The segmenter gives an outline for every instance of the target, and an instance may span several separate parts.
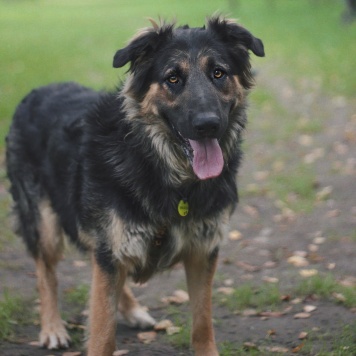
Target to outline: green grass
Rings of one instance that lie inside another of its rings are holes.
[[[348,356],[356,354],[356,322],[351,323],[353,324],[347,325],[340,325],[340,332],[331,334],[330,332],[325,332],[321,334],[317,331],[310,331],[307,340],[304,341],[304,345],[300,353],[302,355],[332,356]]]
[[[269,188],[273,193],[275,198],[283,202],[283,205],[297,212],[310,212],[314,207],[316,199],[316,177],[312,166],[303,164],[300,164],[296,167],[286,167],[282,172],[274,173],[269,177]]]
[[[340,285],[332,274],[328,274],[326,275],[317,275],[307,279],[301,281],[295,289],[295,294],[302,296],[315,295],[323,299],[331,300],[332,301],[343,305],[350,308],[356,307],[356,287],[348,287]],[[337,295],[342,296],[338,298],[337,299]]]
[[[192,325],[191,319],[186,312],[184,312],[179,308],[175,306],[170,305],[167,310],[168,319],[172,320],[174,326],[181,327],[180,332],[169,336],[167,336],[167,341],[177,348],[182,349],[186,349],[190,347],[191,343],[191,323]]]
[[[0,302],[0,340],[10,339],[13,334],[15,326],[18,325],[28,323],[32,316],[32,312],[29,307],[29,303],[24,300],[18,296],[10,294],[8,291],[5,291],[2,299]]]
[[[230,295],[225,297],[221,300],[222,304],[227,306],[228,309],[234,312],[239,311],[250,308],[254,308],[258,311],[274,310],[281,304],[279,287],[275,284],[263,283],[257,287],[247,284],[242,285],[234,291],[234,293]]]
[[[70,289],[65,292],[65,300],[69,303],[77,304],[82,306],[83,307],[88,302],[90,286],[86,284],[81,284],[79,285],[78,285],[74,288]]]

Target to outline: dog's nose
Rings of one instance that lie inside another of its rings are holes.
[[[210,137],[216,135],[220,128],[220,119],[216,114],[208,112],[209,113],[200,113],[196,115],[192,122],[193,127],[196,132],[199,136],[206,137]]]

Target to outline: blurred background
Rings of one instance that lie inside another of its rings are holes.
[[[112,89],[125,78],[125,69],[112,69],[113,55],[141,28],[150,25],[147,18],[174,20],[181,25],[202,26],[207,16],[218,12],[234,18],[264,42],[266,58],[251,57],[257,84],[250,94],[249,122],[244,143],[245,158],[239,177],[241,203],[233,217],[229,236],[221,251],[220,264],[214,286],[214,304],[217,338],[222,355],[262,355],[296,353],[302,355],[345,356],[356,355],[356,127],[356,28],[354,0],[29,0],[0,0],[0,355],[47,355],[46,351],[29,346],[29,341],[37,339],[38,315],[33,313],[36,295],[33,264],[20,241],[11,231],[8,217],[11,203],[4,165],[4,140],[16,105],[32,88],[53,82],[74,81],[98,89]],[[141,288],[135,287],[135,291],[158,319],[169,317],[183,330],[174,341],[163,338],[151,347],[159,350],[148,355],[190,355],[187,307],[163,306],[159,300],[184,284],[184,271],[178,267]],[[82,256],[66,251],[66,262],[60,266],[61,293],[65,296],[64,306],[71,323],[81,327],[72,350],[80,348],[85,321],[81,312],[87,298],[90,280],[89,261]],[[121,328],[120,334],[132,345],[126,345],[136,356],[143,347],[137,340],[136,332]]]
[[[55,81],[73,80],[99,89],[114,87],[124,72],[112,69],[112,57],[116,50],[124,46],[126,42],[138,29],[149,25],[147,18],[177,19],[178,24],[188,23],[192,26],[203,26],[206,16],[218,12],[236,18],[256,36],[262,38],[265,44],[266,52],[266,59],[254,60],[254,65],[278,70],[299,83],[305,80],[332,93],[349,96],[355,94],[356,73],[355,69],[356,48],[355,44],[356,28],[352,21],[352,12],[347,9],[347,1],[339,0],[199,0],[195,1],[183,0],[153,0],[149,1],[127,0],[1,0],[0,5],[0,141],[2,142],[16,104],[31,88]]]

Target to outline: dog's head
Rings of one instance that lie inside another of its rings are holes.
[[[244,105],[245,92],[250,88],[253,82],[250,69],[249,50],[258,56],[264,56],[263,42],[232,20],[218,17],[207,20],[207,25],[201,28],[177,27],[168,23],[160,26],[153,22],[153,27],[142,30],[126,47],[116,52],[113,63],[114,67],[121,67],[130,62],[130,78],[126,84],[124,95],[131,98],[139,107],[139,116],[151,124],[160,125],[163,131],[168,130],[176,144],[190,161],[196,176],[201,180],[219,176],[223,169],[228,150],[232,148],[231,137],[237,137],[236,130],[240,130],[245,123],[237,120],[245,120],[238,112]]]

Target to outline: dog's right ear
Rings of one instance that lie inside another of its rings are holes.
[[[153,26],[154,27],[142,29],[130,42],[126,47],[117,51],[114,57],[113,62],[113,67],[118,68],[122,67],[129,62],[131,63],[130,70],[133,71],[138,63],[142,60],[150,57],[157,49],[162,40],[168,36],[172,34],[173,25],[164,25],[160,26],[152,20],[150,20]]]

